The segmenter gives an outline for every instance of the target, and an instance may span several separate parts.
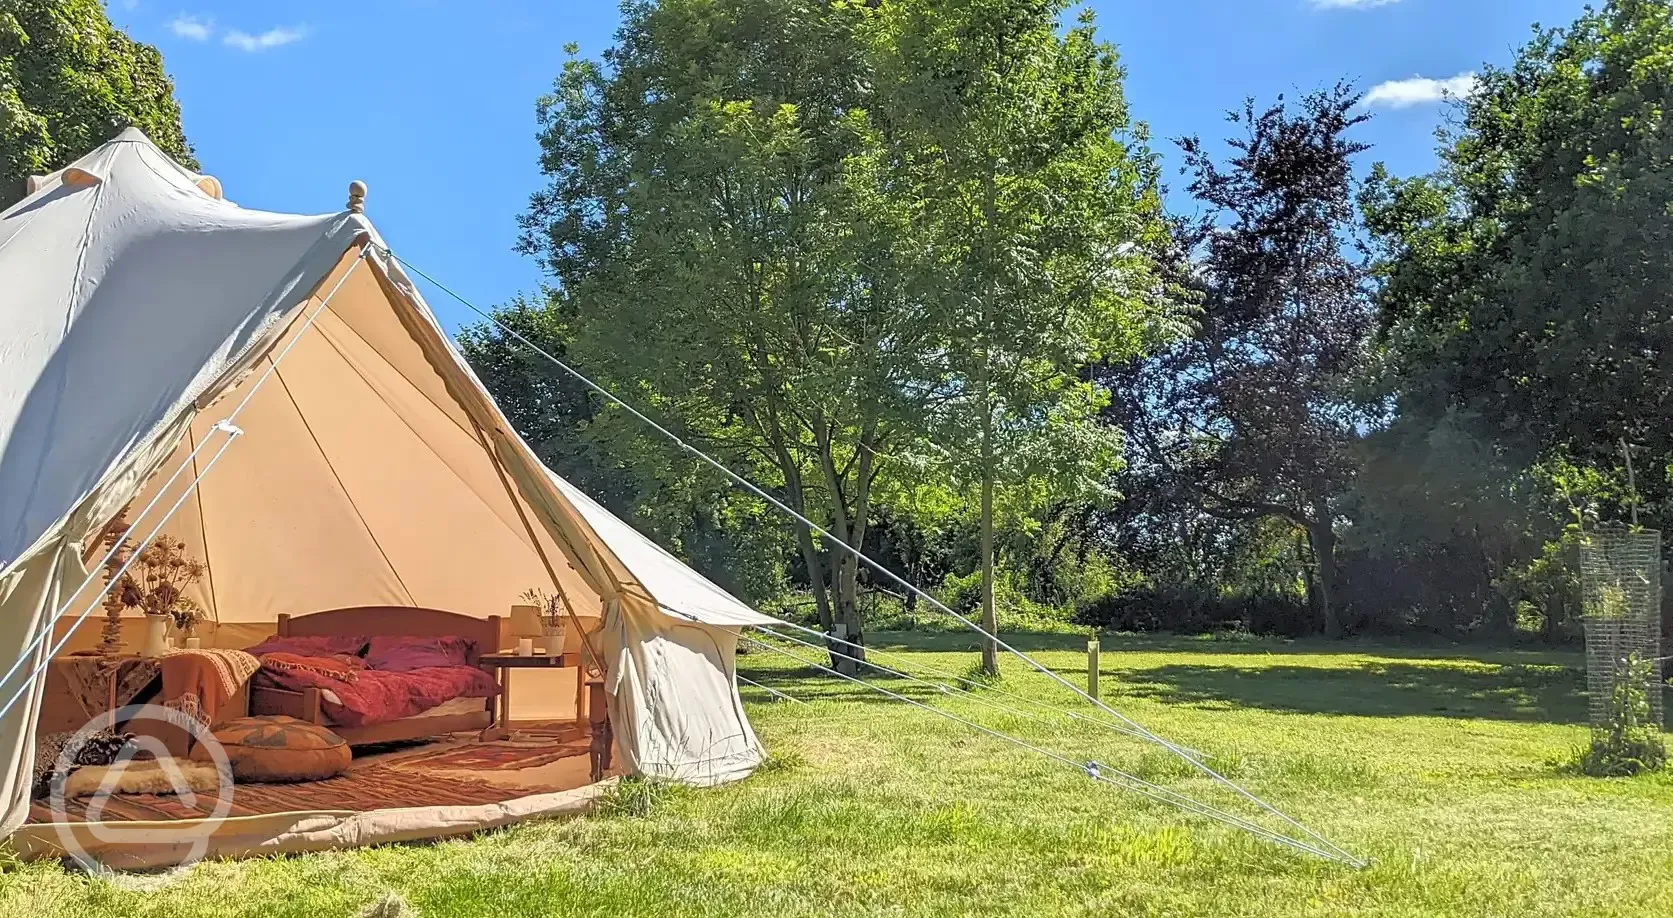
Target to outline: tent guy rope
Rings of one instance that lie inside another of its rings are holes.
[[[987,685],[913,660],[910,664],[940,679],[944,679],[958,684],[947,687],[961,694],[999,708],[1015,716],[1024,717],[1038,716],[1028,712],[994,704],[969,687],[980,687],[984,693],[991,693],[1015,700],[1051,714],[1095,725],[1115,733],[1147,742],[1154,741],[1143,733],[1109,721],[1085,716],[1050,703],[1005,690],[997,686]],[[827,641],[864,649],[868,657],[875,656],[906,661],[905,656],[852,642],[784,619],[779,619],[779,624]],[[1175,744],[1177,748],[1194,757],[1202,758],[1203,754],[1197,750]],[[865,661],[856,659],[857,664],[865,665]]]
[[[1087,762],[1080,765],[1091,777],[1107,779],[1109,774],[1128,782],[1132,782],[1165,795],[1164,801],[1187,809],[1192,812],[1241,828],[1256,827],[1270,839],[1328,859],[1342,861],[1340,855],[1323,853],[1316,846],[1306,843],[1294,844],[1297,840],[1207,803],[1180,792],[1161,787],[1129,773],[1094,762]],[[943,695],[952,694],[949,689],[889,668],[860,661],[878,671],[939,689]],[[1074,761],[1065,757],[1020,740],[1016,736],[994,729],[984,731],[1001,735],[1036,751],[1045,752],[1062,761]],[[770,632],[776,637],[819,652],[825,651],[817,645],[781,634]],[[850,680],[876,690],[876,686],[857,677],[849,676]],[[942,713],[951,713],[922,702],[920,706]],[[970,720],[954,717],[963,723],[983,730]],[[1128,789],[1134,789],[1127,784],[1117,784]],[[757,644],[764,642],[746,638]],[[1017,713],[998,707],[1007,713]]]
[[[831,546],[847,553],[983,637],[1155,743],[1171,751],[1216,782],[1287,823],[1331,852],[1330,858],[1362,868],[1366,863],[1223,775],[1181,747],[1156,734],[1087,692],[962,614],[955,611],[886,566],[832,534],[828,530],[694,446],[499,319],[388,248],[380,247],[381,254],[406,268],[527,347],[594,392],[625,411],[736,484],[819,535]]]
[[[1361,866],[1338,854],[1277,832],[1180,793],[1094,761],[1082,762],[1014,736],[839,671],[790,651],[745,635],[739,635],[741,639],[811,667],[978,731],[1061,763],[1092,778],[1188,812],[1221,822],[1260,838],[1327,860]]]
[[[42,674],[52,659],[60,653],[80,626],[162,530],[243,431],[234,422],[254,397],[276,372],[279,366],[370,253],[370,246],[362,246],[360,253],[322,301],[306,317],[276,356],[268,355],[269,366],[228,415],[211,427],[227,436],[201,471],[197,472],[176,501],[138,544],[132,547],[129,559],[115,572],[87,606],[0,708],[0,718],[4,718]],[[121,547],[123,540],[118,540],[96,565],[92,565],[79,587],[40,625],[40,630],[22,650],[4,677],[0,677],[0,686],[8,684],[19,668],[52,634],[57,622]],[[136,518],[136,522],[152,509],[185,469],[193,463],[202,447],[210,441],[207,437],[192,452]]]

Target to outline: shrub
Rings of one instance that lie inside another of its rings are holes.
[[[1315,631],[1314,617],[1303,597],[1276,592],[1257,592],[1245,594],[1228,594],[1186,585],[1166,585],[1158,587],[1140,587],[1084,603],[1075,612],[1074,621],[1078,624],[1105,630],[1137,632],[1166,632],[1192,634],[1240,628],[1258,634],[1297,636]]]
[[[1071,616],[1067,610],[1031,600],[1020,588],[1018,574],[1000,568],[996,573],[995,610],[1002,631],[1060,631],[1069,627]],[[972,620],[979,620],[981,612],[981,576],[980,571],[965,575],[951,574],[945,578],[939,597],[951,609]]]
[[[1596,777],[1623,777],[1663,769],[1667,762],[1667,754],[1658,726],[1651,717],[1652,710],[1648,693],[1653,684],[1654,668],[1651,662],[1633,655],[1624,660],[1618,679],[1606,703],[1606,719],[1604,724],[1594,726],[1591,744],[1580,754],[1577,766],[1582,773]]]

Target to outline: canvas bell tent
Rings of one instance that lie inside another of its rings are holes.
[[[604,664],[618,762],[624,770],[708,782],[742,778],[764,757],[736,694],[733,653],[740,627],[772,623],[698,575],[544,468],[499,411],[354,201],[343,214],[303,216],[247,210],[223,199],[217,182],[179,167],[135,129],[62,170],[31,182],[31,194],[0,217],[0,665],[11,668],[0,703],[13,702],[0,723],[0,829],[11,834],[23,821],[48,654],[82,612],[93,614],[64,647],[87,646],[99,624],[101,530],[123,510],[137,537],[157,525],[208,567],[190,595],[208,614],[207,644],[245,647],[272,633],[278,616],[357,606],[423,607],[483,618],[503,615],[529,587],[561,590],[591,630]]]

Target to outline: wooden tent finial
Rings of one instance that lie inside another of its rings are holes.
[[[354,213],[364,213],[364,202],[368,189],[364,182],[357,180],[350,182],[347,209]]]

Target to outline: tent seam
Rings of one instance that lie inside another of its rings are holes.
[[[476,436],[448,412],[446,408],[439,403],[420,387],[413,383],[404,372],[385,357],[378,348],[363,335],[358,332],[348,320],[334,311],[330,310],[342,325],[344,329],[358,340],[391,370],[397,375],[408,382],[418,394],[440,412],[463,433],[474,440]],[[424,358],[425,364],[430,367],[431,371],[445,386],[447,382],[435,369],[428,357],[424,355],[420,345],[420,356]],[[464,409],[456,403],[456,408]],[[340,355],[342,350],[338,348]],[[348,355],[344,354],[345,360]],[[470,412],[466,411],[467,417]]]
[[[275,367],[275,375],[297,415],[326,465],[362,526],[409,602],[416,603],[411,590],[407,586],[353,499],[350,493],[316,435],[290,389],[281,372]]]
[[[510,525],[471,485],[424,437],[421,433],[414,428],[399,412],[391,408],[391,413],[438,461],[452,476],[464,486],[466,491],[470,493],[495,519],[500,521],[508,530],[515,532],[516,527]],[[355,375],[362,380],[373,393],[377,394],[377,388],[372,382],[355,364],[352,358],[333,342],[329,333],[321,327],[322,336],[328,345],[342,358],[344,362]],[[473,442],[484,446],[484,451],[492,462],[498,465],[498,460],[480,439],[461,427],[461,432],[466,434]],[[447,413],[428,396],[424,396],[426,400],[444,414]],[[400,373],[399,369],[386,362],[387,365],[405,381],[405,375]],[[527,546],[538,553],[542,550],[536,545],[525,542]],[[357,338],[369,347],[373,346],[363,338],[356,334]],[[519,537],[520,542],[524,541]]]

